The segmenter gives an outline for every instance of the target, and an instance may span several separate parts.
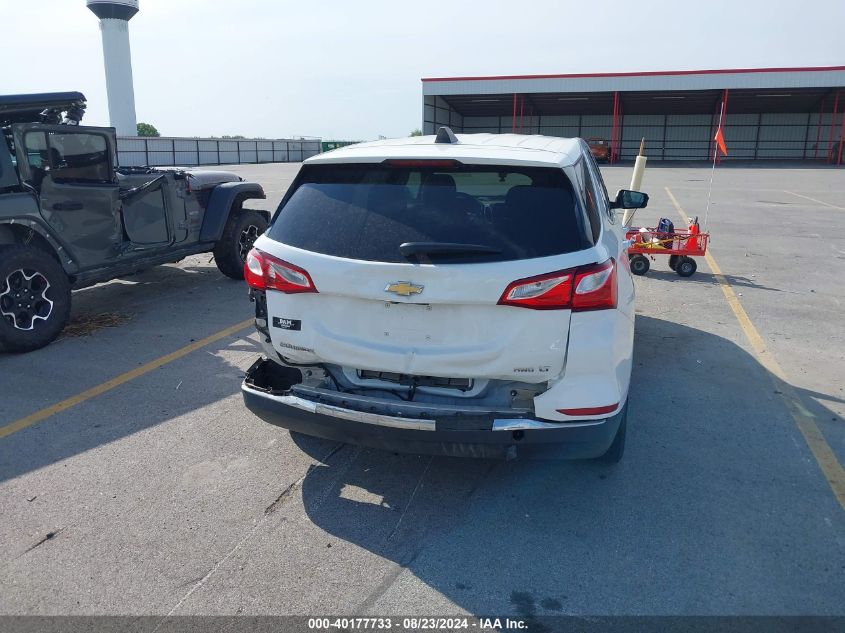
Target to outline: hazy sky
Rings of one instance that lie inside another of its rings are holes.
[[[440,76],[799,66],[845,65],[845,0],[723,0],[701,1],[678,0],[478,1],[276,0],[141,0],[141,12],[129,23],[138,118],[156,125],[163,135],[186,136],[236,134],[276,137],[307,135],[344,139],[370,139],[379,135],[403,136],[421,124],[421,77]],[[85,8],[85,0],[0,0],[0,93],[81,90],[88,98],[87,124],[108,124],[100,35],[96,17]]]

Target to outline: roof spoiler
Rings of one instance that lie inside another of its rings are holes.
[[[445,126],[441,126],[436,133],[435,144],[455,144],[459,143],[459,140],[450,128]]]

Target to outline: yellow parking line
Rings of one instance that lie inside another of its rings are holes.
[[[117,387],[187,355],[201,348],[238,332],[253,324],[253,319],[248,319],[151,361],[82,392],[6,425],[0,428],[0,438],[4,437],[33,425],[53,415],[68,409]]]
[[[779,393],[830,486],[841,507],[845,510],[845,471],[814,420],[814,416],[804,405],[802,399],[790,383],[784,371],[772,354],[744,309],[732,287],[725,277],[712,255],[708,252],[705,256],[706,261],[753,350],[758,362],[767,369],[775,386],[775,392]],[[689,218],[668,187],[664,188],[674,206],[685,222],[689,222]]]
[[[839,210],[845,211],[845,207],[838,206],[833,204],[822,201],[811,197],[796,193],[791,191],[783,190],[786,193],[826,206]]]

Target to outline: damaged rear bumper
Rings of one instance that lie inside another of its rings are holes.
[[[606,419],[568,422],[551,422],[516,413],[464,407],[433,407],[429,405],[297,387],[298,371],[260,358],[247,371],[242,387],[245,405],[257,416],[267,422],[297,432],[330,440],[399,452],[509,459],[520,457],[556,459],[581,459],[598,457],[608,449],[616,434],[625,411]]]

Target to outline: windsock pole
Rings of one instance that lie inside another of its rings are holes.
[[[633,191],[639,191],[641,186],[644,172],[646,166],[647,158],[644,154],[644,150],[645,138],[642,138],[638,156],[636,158],[631,181],[629,189]],[[636,209],[629,209],[625,211],[622,223],[624,227],[630,226],[634,216]]]
[[[725,106],[725,102],[723,101],[720,107],[720,112],[717,133],[717,138],[714,144],[714,151],[710,179],[708,189],[707,200],[704,217],[704,223],[705,231],[707,230],[707,226],[709,211],[711,204],[712,189],[719,148],[720,150],[718,139],[720,137]]]

